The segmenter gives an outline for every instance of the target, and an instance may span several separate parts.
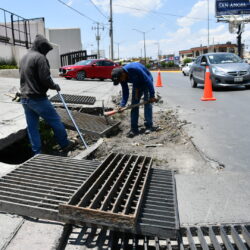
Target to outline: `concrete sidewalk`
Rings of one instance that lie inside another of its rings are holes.
[[[0,145],[0,150],[8,146],[14,142],[20,139],[25,135],[26,123],[22,106],[22,104],[11,101],[12,98],[6,95],[13,91],[14,89],[19,90],[19,79],[15,78],[0,78]],[[112,95],[116,96],[120,90],[120,88],[114,86],[110,80],[102,81],[96,81],[92,80],[88,81],[84,81],[66,80],[62,78],[55,78],[54,81],[60,85],[62,94],[71,94],[87,96],[92,96],[96,97],[96,101],[94,105],[82,105],[84,106],[93,108],[94,107],[102,107],[103,102],[105,107],[111,107],[115,104],[112,103]],[[49,90],[47,94],[51,97],[58,93],[54,90]]]
[[[39,250],[56,249],[63,232],[63,224],[44,221],[36,221],[24,220],[21,216],[6,214],[0,212],[0,249],[9,249],[28,250],[26,249]],[[10,145],[14,142],[19,140],[26,134],[26,123],[22,105],[11,101],[11,97],[4,95],[9,93],[10,90],[14,88],[19,89],[19,78],[0,78],[0,150]],[[117,96],[121,88],[113,86],[112,82],[108,80],[106,81],[83,81],[67,80],[59,78],[55,78],[54,81],[60,85],[62,94],[71,94],[96,97],[96,101],[94,105],[82,105],[88,107],[102,107],[103,102],[105,107],[113,107],[112,96]],[[0,177],[6,175],[19,165],[11,165],[0,162]],[[57,92],[51,89],[48,93],[51,97],[57,94]]]

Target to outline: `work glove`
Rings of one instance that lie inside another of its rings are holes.
[[[149,103],[159,102],[158,101],[158,99],[154,97],[152,97],[149,99]]]
[[[21,94],[22,93],[16,92],[14,97],[13,97],[12,101],[19,102],[20,102]]]
[[[118,106],[118,113],[122,112],[124,110],[125,106]]]
[[[54,84],[53,88],[51,88],[57,90],[55,91],[60,91],[61,89],[59,85],[58,84]]]

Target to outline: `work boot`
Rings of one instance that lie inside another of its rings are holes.
[[[73,140],[69,140],[69,144],[65,147],[64,147],[61,149],[63,153],[66,153],[70,151],[76,146],[76,142]]]
[[[150,134],[152,132],[161,130],[159,129],[161,128],[157,126],[153,126],[151,127],[147,127],[144,133],[146,134]]]
[[[139,131],[130,130],[127,134],[126,137],[128,138],[132,138],[138,135],[139,133]]]

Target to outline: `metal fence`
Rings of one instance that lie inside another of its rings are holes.
[[[85,50],[80,50],[82,51],[78,51],[62,54],[60,55],[61,59],[61,66],[70,65],[74,64],[79,61],[89,59],[97,59],[97,55],[87,55],[87,51]]]
[[[27,49],[31,47],[30,25],[30,20],[24,18],[6,10],[0,8],[0,42],[3,43],[22,46],[27,48]]]

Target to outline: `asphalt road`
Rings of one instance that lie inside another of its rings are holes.
[[[214,168],[214,173],[184,174],[175,174],[177,190],[177,195],[180,221],[181,225],[235,223],[244,223],[249,222],[250,218],[249,208],[250,210],[250,168],[249,164],[250,160],[250,133],[249,126],[250,122],[249,111],[250,90],[244,88],[228,89],[222,89],[212,92],[217,101],[201,101],[200,99],[203,95],[203,87],[195,89],[191,88],[188,77],[184,77],[181,73],[177,73],[161,72],[163,87],[155,89],[161,94],[167,107],[176,110],[180,120],[185,120],[189,123],[184,128],[201,154],[211,160],[212,165],[216,167],[224,164],[225,168]],[[153,73],[155,78],[157,73]]]
[[[246,90],[244,87],[225,89],[220,89],[212,92],[217,101],[201,101],[200,99],[203,95],[203,87],[199,87],[195,89],[190,87],[189,77],[186,77],[179,73],[162,72],[161,75],[163,84],[163,88],[155,88],[162,96],[165,103],[178,110],[180,120],[186,120],[191,123],[185,126],[189,135],[193,137],[193,141],[198,148],[209,158],[225,165],[225,170],[241,172],[250,171],[250,111],[249,113],[250,90]],[[152,74],[156,77],[156,73]]]

